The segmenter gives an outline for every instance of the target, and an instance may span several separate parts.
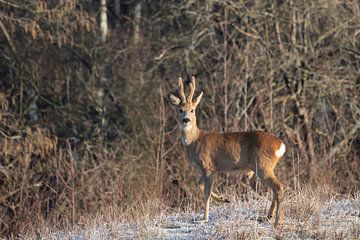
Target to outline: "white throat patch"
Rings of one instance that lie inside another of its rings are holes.
[[[186,145],[185,137],[183,136],[182,135],[181,140],[183,145]]]
[[[179,125],[180,130],[184,132],[191,131],[192,127],[192,124],[185,125],[185,126],[182,124]],[[188,144],[186,140],[184,134],[181,138],[181,141],[184,146]]]
[[[192,126],[192,124],[188,124],[186,125],[180,124],[179,128],[181,128],[179,129],[183,131],[187,131],[191,130]]]

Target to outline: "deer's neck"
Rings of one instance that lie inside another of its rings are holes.
[[[182,136],[181,138],[182,144],[186,146],[190,145],[195,142],[197,141],[200,136],[201,130],[196,126],[198,125],[194,124],[186,128],[183,128],[181,132],[182,132]]]

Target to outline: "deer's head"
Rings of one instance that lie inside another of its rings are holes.
[[[195,90],[195,77],[192,77],[190,84],[189,83],[190,89],[190,93],[186,98],[184,90],[184,86],[182,78],[179,78],[179,85],[177,93],[170,93],[168,96],[171,103],[176,106],[178,111],[180,123],[180,128],[185,131],[190,129],[194,126],[196,126],[196,116],[195,112],[198,105],[202,97],[203,93],[202,91],[199,96],[194,100],[193,99],[194,94]]]

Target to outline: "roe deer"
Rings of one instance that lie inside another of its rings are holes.
[[[179,87],[177,93],[170,93],[168,96],[170,102],[178,107],[180,121],[181,139],[182,143],[185,147],[188,159],[192,165],[200,171],[201,175],[199,181],[204,192],[205,204],[204,218],[198,222],[208,222],[210,198],[211,195],[215,200],[224,200],[219,196],[212,192],[214,173],[222,171],[240,170],[244,171],[251,177],[254,173],[262,179],[273,191],[273,199],[267,217],[259,218],[262,220],[270,220],[273,216],[276,206],[276,211],[275,226],[281,223],[283,199],[283,186],[274,174],[274,168],[279,159],[284,155],[286,147],[284,143],[278,138],[268,133],[261,131],[237,132],[228,132],[224,133],[212,132],[208,132],[201,130],[197,127],[195,111],[202,97],[203,92],[193,101],[195,89],[195,77],[192,77],[190,84],[190,93],[187,98],[185,95],[183,81],[179,78]]]

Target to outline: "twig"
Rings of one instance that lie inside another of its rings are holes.
[[[11,40],[10,36],[7,31],[5,27],[2,22],[1,20],[0,23],[0,27],[3,32],[6,39],[11,49],[14,54],[16,53],[16,49],[14,45]]]

